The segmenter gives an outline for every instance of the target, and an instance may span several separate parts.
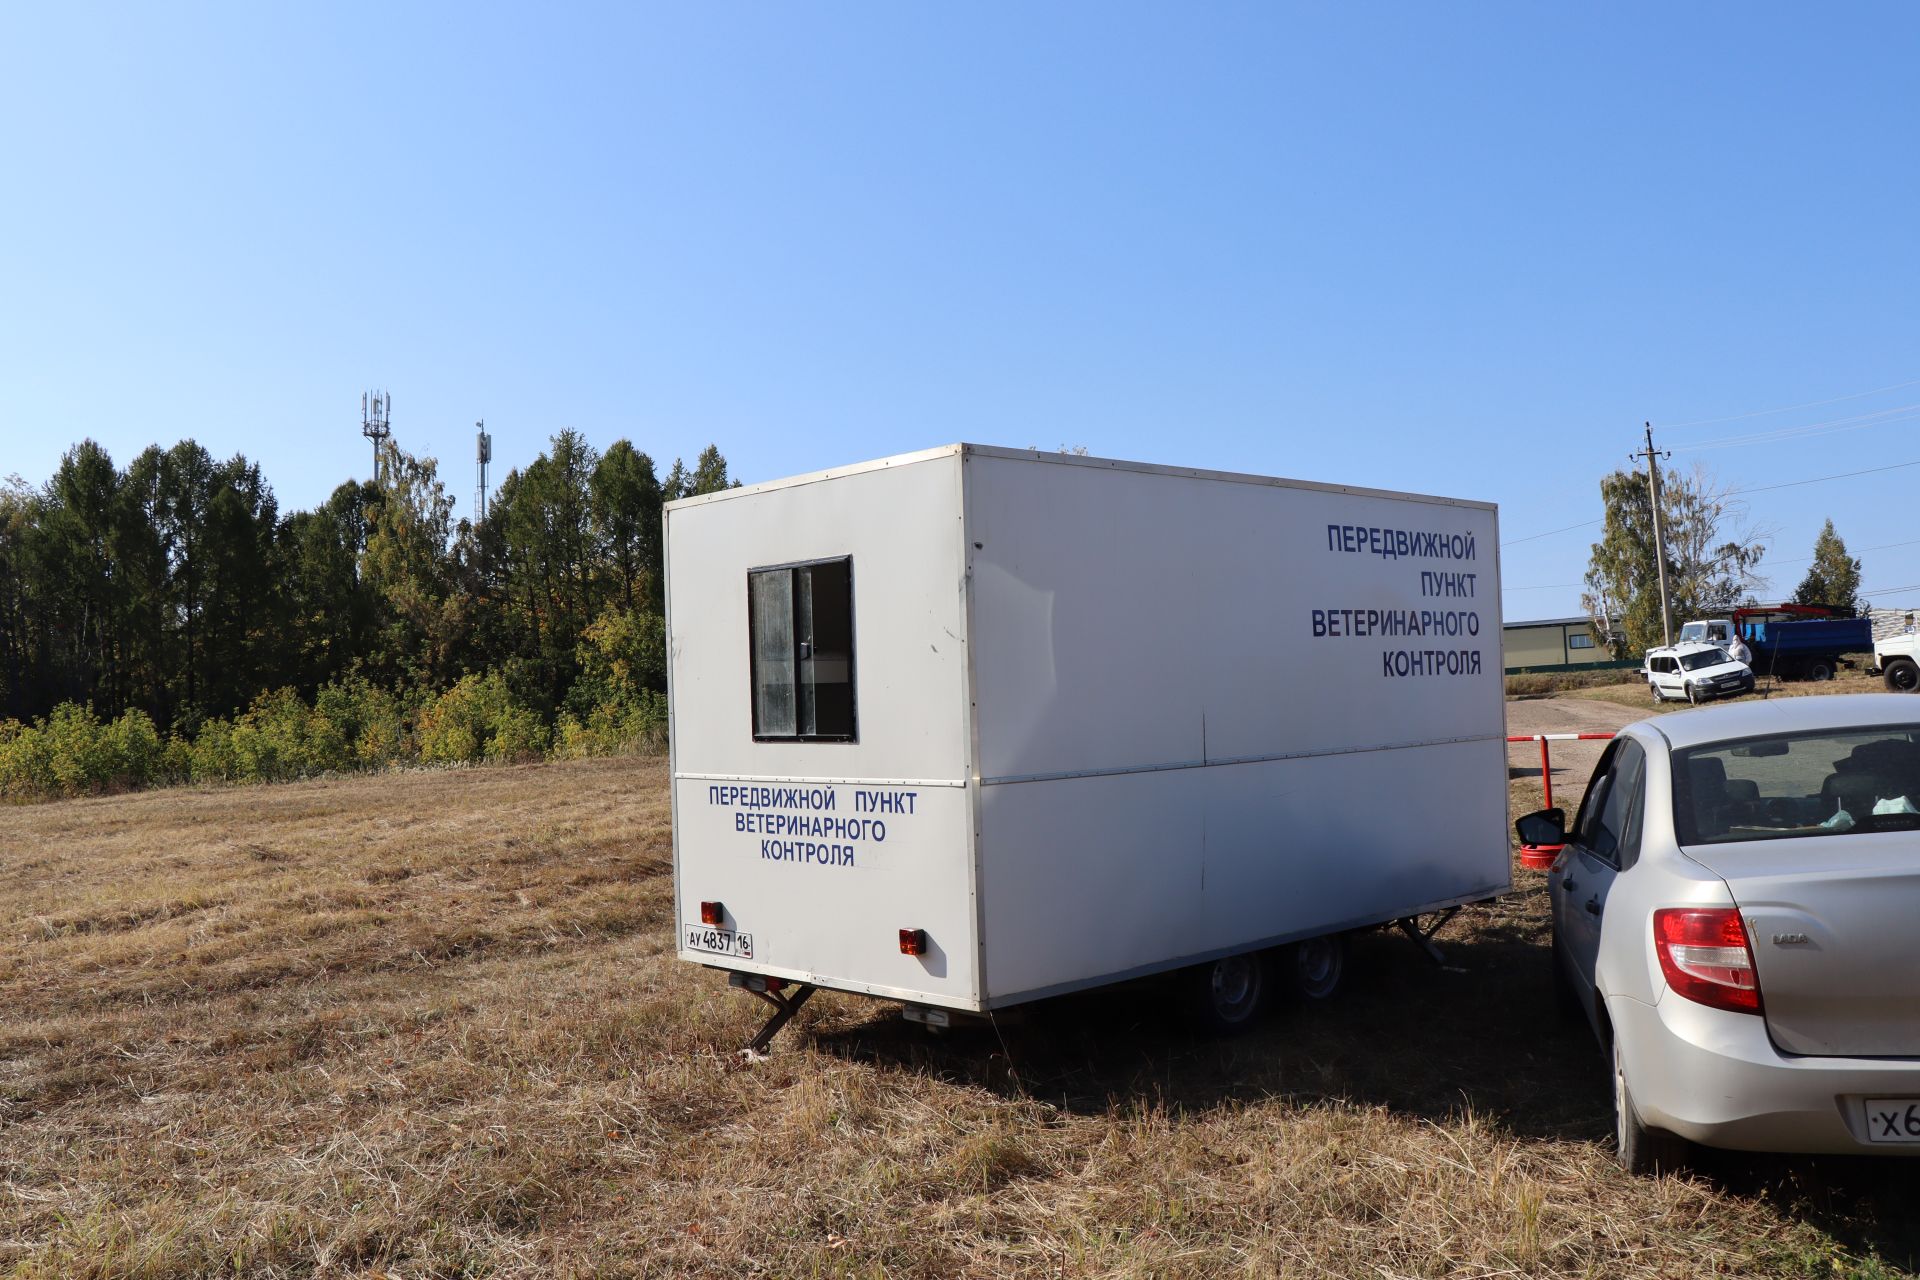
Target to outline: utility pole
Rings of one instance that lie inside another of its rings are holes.
[[[1634,461],[1647,460],[1655,549],[1664,644],[1670,646],[1672,642],[1671,610],[1669,602],[1660,480],[1657,463],[1659,459],[1671,457],[1670,452],[1657,452],[1653,445],[1650,421],[1645,426],[1645,450],[1629,455]]]

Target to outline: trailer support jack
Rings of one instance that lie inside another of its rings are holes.
[[[809,984],[798,984],[785,993],[765,990],[764,985],[749,985],[745,975],[729,974],[730,985],[746,990],[771,1006],[774,1011],[760,1030],[741,1052],[750,1060],[761,1056],[776,1035],[800,1010],[817,988]]]
[[[1417,917],[1405,917],[1394,922],[1400,931],[1437,966],[1446,968],[1445,954],[1432,940],[1435,934],[1455,917],[1462,908],[1453,906],[1436,913],[1429,924],[1423,927]]]

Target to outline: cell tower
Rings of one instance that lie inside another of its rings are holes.
[[[362,434],[372,442],[374,463],[373,483],[378,484],[381,479],[383,446],[391,435],[390,417],[391,397],[389,393],[373,391],[363,393],[362,416]]]
[[[491,459],[491,435],[485,430],[484,419],[476,422],[477,436],[476,456],[477,460],[477,484],[475,506],[475,523],[484,521],[486,517],[488,496],[488,469]]]

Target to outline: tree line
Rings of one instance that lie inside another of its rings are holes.
[[[310,705],[322,690],[351,680],[419,706],[477,678],[550,727],[566,714],[583,724],[610,699],[657,699],[664,715],[661,508],[664,502],[733,485],[718,447],[709,446],[690,469],[677,459],[663,478],[651,458],[624,439],[598,451],[575,431],[561,431],[532,463],[506,475],[481,522],[458,519],[435,462],[386,445],[377,482],[346,481],[314,509],[284,513],[259,466],[241,455],[221,462],[195,441],[147,448],[123,467],[91,439],[69,449],[53,476],[36,489],[15,476],[0,492],[0,722],[38,720],[69,703],[109,721],[137,711],[166,734],[195,739],[208,721],[240,717],[264,696],[288,689]]]
[[[1691,474],[1667,473],[1661,487],[1661,523],[1666,561],[1668,594],[1675,628],[1689,620],[1724,616],[1734,608],[1760,604],[1754,591],[1765,583],[1759,571],[1768,533],[1748,526],[1745,509],[1732,492],[1697,466]],[[1601,539],[1592,545],[1582,601],[1593,628],[1616,660],[1634,659],[1664,642],[1652,497],[1645,474],[1616,470],[1600,482],[1604,514]],[[1791,597],[1794,603],[1828,606],[1847,616],[1865,608],[1859,594],[1861,562],[1850,556],[1829,518],[1815,543],[1811,566]]]

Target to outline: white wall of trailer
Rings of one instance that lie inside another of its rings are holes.
[[[1509,886],[1496,516],[1491,506],[976,449],[965,462],[980,789],[980,906],[984,988],[990,1005],[1275,940],[1312,935],[1502,891]]]
[[[1496,518],[1487,505],[961,445],[670,505],[666,535],[677,892],[684,959],[931,1004],[976,1009],[1494,894],[1509,887]],[[747,573],[758,567],[852,556],[857,742],[755,742],[752,729]],[[860,822],[843,858],[794,857],[795,842],[767,829],[819,820]],[[704,900],[724,901],[730,930],[753,938],[753,955],[716,956],[689,941]],[[898,929],[926,929],[930,955],[900,955]]]
[[[670,507],[666,525],[676,887],[683,959],[938,1004],[977,1007],[964,599],[958,453],[950,447],[790,483],[727,492]],[[857,740],[853,742],[754,741],[749,673],[748,572],[754,568],[852,556]],[[689,947],[686,930],[710,899],[726,905],[729,931],[753,938],[753,957],[718,956]],[[924,958],[901,955],[900,928],[925,928],[934,946]]]

